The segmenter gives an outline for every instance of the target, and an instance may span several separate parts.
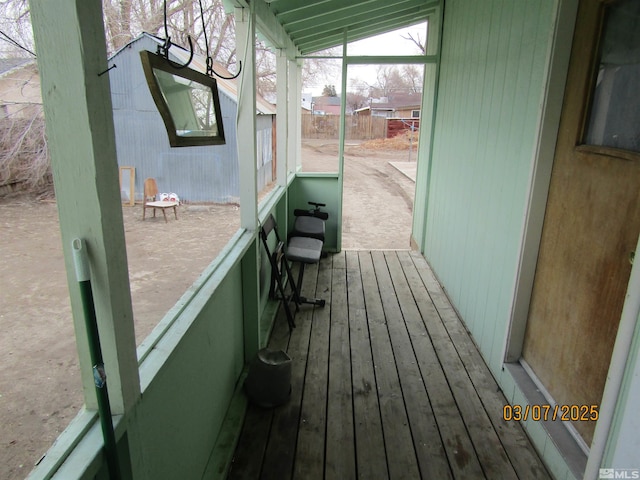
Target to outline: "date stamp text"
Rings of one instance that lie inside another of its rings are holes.
[[[586,421],[597,421],[599,417],[599,405],[552,405],[548,404],[544,405],[514,405],[506,404],[503,408],[503,419],[506,421],[526,421],[530,419],[534,421],[554,421],[558,420],[563,421],[581,422]]]

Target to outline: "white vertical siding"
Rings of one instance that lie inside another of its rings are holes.
[[[554,19],[555,0],[498,0],[478,2],[473,0],[448,0],[445,7],[442,59],[430,184],[426,213],[425,254],[480,347],[491,368],[495,371],[502,365],[503,346],[508,324],[527,198],[530,172],[536,141]]]

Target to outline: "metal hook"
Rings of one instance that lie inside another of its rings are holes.
[[[183,65],[180,64],[173,61],[169,58],[169,50],[172,45],[170,38],[170,35],[166,37],[164,45],[158,47],[158,54],[164,57],[167,62],[173,67],[177,69],[182,69],[188,67],[192,61],[194,56],[194,49],[191,37],[189,34],[188,39],[190,50],[190,55],[188,61]]]
[[[236,74],[228,77],[219,74],[213,70],[212,65],[212,61],[211,57],[207,57],[207,75],[211,76],[211,74],[213,74],[222,79],[228,80],[232,80],[238,77],[240,74],[242,70],[242,62],[240,59],[239,64],[239,68]]]
[[[99,73],[98,72],[98,76],[101,76],[113,69],[117,68],[117,66],[118,65],[114,64],[103,71]]]

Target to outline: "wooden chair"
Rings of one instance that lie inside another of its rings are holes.
[[[153,208],[153,216],[156,217],[156,209],[161,209],[164,216],[165,222],[168,222],[165,210],[169,208],[173,209],[176,220],[177,220],[177,211],[178,201],[166,201],[155,200],[158,193],[158,189],[157,184],[154,178],[147,178],[144,183],[143,210],[143,221],[145,218],[147,208]]]

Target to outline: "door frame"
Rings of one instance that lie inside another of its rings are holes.
[[[526,214],[523,220],[519,258],[513,292],[509,326],[504,343],[504,364],[518,363],[521,358],[541,239],[552,168],[562,108],[579,0],[558,0],[554,37],[549,55],[549,63],[546,74],[547,82],[544,104],[539,117],[537,143],[532,161]],[[595,478],[602,461],[613,422],[615,410],[634,336],[635,327],[640,315],[640,262],[635,262],[632,267],[626,295],[599,412],[599,416],[587,461],[584,478]],[[639,236],[636,251],[640,251],[640,240]]]
[[[504,363],[518,362],[521,358],[540,245],[553,164],[571,52],[575,24],[579,0],[558,0],[554,37],[548,57],[549,61],[546,74],[547,79],[545,101],[540,113],[536,148],[533,155],[526,212],[522,225],[519,258],[515,280],[508,331],[505,339],[504,354]]]

